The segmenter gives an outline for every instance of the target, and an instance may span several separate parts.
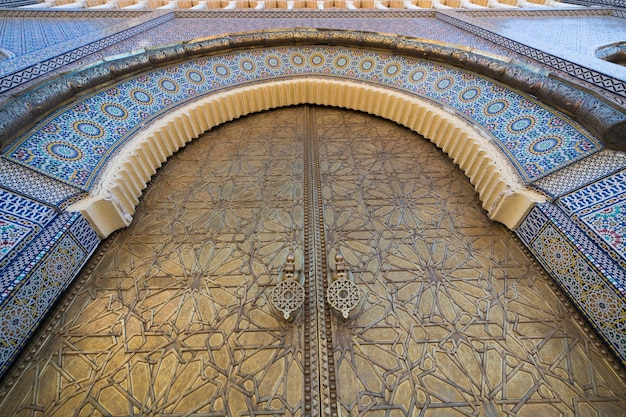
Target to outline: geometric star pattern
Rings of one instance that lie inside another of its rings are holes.
[[[139,74],[82,97],[45,118],[34,128],[3,150],[5,158],[86,191],[90,190],[109,158],[143,126],[183,104],[223,89],[271,79],[311,75],[356,80],[390,87],[446,107],[469,122],[480,126],[516,169],[523,182],[532,182],[602,149],[603,145],[579,125],[565,115],[547,107],[535,99],[497,82],[467,70],[422,59],[367,50],[360,51],[339,47],[294,47],[268,48],[204,57]]]
[[[130,227],[112,236],[99,256],[81,275],[14,367],[16,376],[0,390],[0,415],[268,415],[304,416],[325,414],[324,404],[313,403],[311,411],[303,408],[312,382],[305,375],[319,376],[322,370],[305,371],[312,363],[304,353],[303,313],[288,321],[271,305],[270,295],[287,254],[293,251],[299,270],[307,249],[303,243],[304,143],[309,135],[316,135],[327,259],[341,252],[360,292],[360,303],[346,320],[338,314],[329,315],[336,382],[330,398],[341,416],[409,415],[524,416],[549,415],[625,415],[626,386],[601,343],[596,344],[575,310],[505,228],[487,218],[469,181],[444,154],[418,135],[395,124],[358,113],[336,109],[294,107],[254,115],[220,126],[191,143],[168,163],[142,200]],[[303,111],[313,113],[312,124],[304,123]],[[330,309],[326,302],[312,309]]]

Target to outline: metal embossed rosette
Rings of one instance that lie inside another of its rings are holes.
[[[291,313],[300,308],[304,301],[304,288],[296,280],[286,280],[279,283],[272,292],[271,301],[276,309],[283,313],[285,319],[289,321]]]

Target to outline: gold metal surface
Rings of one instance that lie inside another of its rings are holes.
[[[320,416],[626,416],[626,387],[607,352],[508,231],[487,219],[468,181],[439,150],[410,131],[372,116],[336,109],[297,107],[253,115],[217,128],[195,141],[168,163],[145,196],[130,227],[112,237],[55,310],[0,385],[0,416]],[[337,252],[342,254],[363,299],[347,320],[332,312],[324,297],[327,273]],[[290,251],[306,280],[303,313],[288,321],[269,302],[279,274]]]

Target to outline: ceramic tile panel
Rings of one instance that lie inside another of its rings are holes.
[[[580,80],[584,81],[621,98],[622,104],[626,96],[626,82],[621,74],[617,76],[613,73],[613,67],[607,67],[604,62],[600,65],[599,60],[591,61],[591,57],[581,61],[579,55],[567,53],[565,58],[544,51],[541,49],[551,49],[552,44],[540,44],[541,48],[530,46],[512,35],[507,36],[500,33],[495,29],[490,30],[485,28],[484,19],[475,19],[470,16],[485,12],[464,12],[462,13],[443,13],[438,17],[443,21],[486,39],[542,64]],[[606,11],[598,10],[560,11],[535,10],[531,11],[522,11],[520,16],[529,16],[534,15],[540,18],[543,15],[557,16],[561,14],[566,17],[575,12],[582,17],[587,17],[594,14],[606,14]],[[596,34],[588,29],[580,28],[588,37],[592,37]],[[620,24],[622,17],[614,16],[616,24]],[[601,69],[595,69],[593,62],[599,63]],[[604,73],[607,68],[611,68],[609,76]],[[498,12],[511,15],[512,12]],[[535,34],[540,37],[541,31]],[[618,68],[619,74],[624,73]]]
[[[553,198],[558,198],[579,189],[626,168],[626,153],[607,149],[603,150],[566,167],[535,182],[532,185]]]
[[[111,26],[101,31],[92,32],[78,38],[72,39],[26,55],[19,56],[3,63],[0,69],[0,92],[7,91],[19,85],[42,76],[53,70],[64,66],[79,59],[130,37],[173,18],[173,13],[154,13],[129,21],[124,21],[117,25]],[[107,17],[103,13],[102,17]]]
[[[564,211],[570,215],[577,213],[603,202],[626,195],[626,169],[612,175],[602,178],[559,199],[558,204]]]
[[[109,27],[118,25],[127,19],[121,18],[86,19],[74,18],[63,18],[55,19],[45,18],[7,17],[0,20],[0,33],[2,33],[2,47],[14,53],[16,57],[28,54],[46,48],[59,45],[69,40],[84,42],[78,38],[91,33],[98,32]]]
[[[626,365],[626,270],[606,256],[607,255],[557,208],[549,204],[542,204],[534,209],[516,233],[538,260],[561,287],[621,360]]]
[[[580,223],[574,218],[568,217],[558,206],[548,203],[544,203],[537,206],[541,211],[560,231],[563,235],[567,237],[578,252],[583,256],[601,273],[605,280],[619,292],[626,296],[626,260],[616,255],[615,251],[603,244]],[[526,242],[529,242],[528,238],[524,238]]]
[[[2,271],[11,260],[30,243],[41,230],[53,219],[56,214],[55,210],[51,207],[29,199],[4,189],[0,188],[0,302],[5,296],[5,286],[8,284],[6,280],[8,278]]]
[[[534,99],[476,74],[443,64],[371,51],[359,51],[343,48],[317,47],[291,47],[287,48],[269,48],[252,52],[246,51],[204,58],[147,72],[116,84],[74,102],[41,121],[37,127],[11,144],[3,153],[7,159],[85,191],[91,188],[107,160],[144,125],[180,105],[221,89],[252,82],[288,76],[317,75],[354,79],[390,86],[438,103],[452,109],[472,123],[480,125],[514,166],[524,181],[532,182],[602,149],[602,145],[580,126],[564,115],[554,112]]]
[[[49,204],[62,209],[85,193],[81,190],[58,181],[0,157],[0,184],[3,188],[44,203]]]
[[[37,244],[30,244],[35,253],[31,250],[21,252],[18,259],[8,268],[2,272],[3,281],[0,322],[0,375],[3,373],[43,319],[50,308],[67,287],[98,245],[99,241],[95,233],[84,219],[77,213],[66,213],[58,216],[46,230],[37,236]],[[11,280],[12,284],[4,287],[5,282]]]

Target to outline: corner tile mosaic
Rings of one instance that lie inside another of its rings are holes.
[[[350,49],[322,47],[289,47],[240,52],[204,58],[144,73],[81,99],[47,117],[34,129],[17,140],[3,152],[6,158],[85,191],[90,189],[108,158],[142,126],[177,106],[220,89],[257,81],[305,75],[330,76],[381,84],[413,94],[453,109],[464,118],[480,126],[492,136],[494,142],[515,167],[523,181],[532,182],[602,149],[601,143],[564,115],[552,111],[534,99],[474,73],[432,62],[371,51],[357,51]]]
[[[26,250],[20,252],[18,258],[2,271],[2,298],[0,302],[1,313],[0,317],[0,375],[2,375],[36,328],[44,318],[49,309],[71,282],[99,243],[98,237],[85,220],[77,213],[64,213],[55,218],[43,233],[37,234],[36,241]]]
[[[594,237],[597,243],[601,247],[626,269],[626,170],[623,170],[586,186],[561,198],[558,202],[559,207],[570,216],[572,220],[587,232],[589,236]]]
[[[0,92],[7,91],[26,82],[40,77],[57,68],[62,67],[81,58],[149,29],[173,18],[173,13],[162,13],[154,12],[129,20],[125,20],[116,25],[109,26],[99,31],[94,31],[76,38],[72,38],[60,43],[51,45],[46,48],[5,61],[0,66]],[[76,19],[82,17],[99,17],[106,20],[108,13],[118,17],[120,13],[108,12],[99,15],[95,12],[74,12],[72,17]],[[47,16],[52,18],[52,13],[39,15],[35,13],[21,12],[31,18]]]
[[[562,58],[536,48],[531,47],[521,42],[484,28],[481,20],[471,18],[472,15],[476,16],[483,12],[444,13],[439,13],[438,18],[450,24],[486,39],[542,64],[600,88],[606,92],[619,96],[623,100],[626,96],[626,80],[611,76],[583,65],[572,56],[571,60]],[[605,14],[607,11],[587,9],[573,12],[568,10],[556,11],[522,11],[521,14],[541,16],[542,14],[555,15],[562,14],[566,16],[572,13],[577,13],[582,16],[589,14]],[[505,12],[500,12],[511,16],[513,12]],[[592,32],[587,35],[593,37]]]
[[[626,194],[620,198],[616,198],[609,200],[580,213],[579,218],[612,248],[626,259]]]
[[[554,199],[565,195],[626,168],[626,153],[607,149],[589,156],[531,184]]]
[[[626,363],[626,280],[624,269],[615,264],[610,272],[605,267],[611,263],[583,232],[575,233],[576,226],[554,206],[547,204],[541,204],[533,209],[522,225],[517,231],[518,235],[544,267],[573,301],[624,364]]]
[[[47,203],[60,209],[63,209],[77,198],[83,196],[84,192],[76,188],[55,180],[47,176],[40,174],[21,165],[11,162],[0,156],[0,186],[6,189],[35,200]]]
[[[6,278],[2,272],[3,270],[10,261],[52,220],[56,214],[53,208],[28,199],[21,196],[0,188],[0,276],[0,304],[6,296],[5,285]]]

